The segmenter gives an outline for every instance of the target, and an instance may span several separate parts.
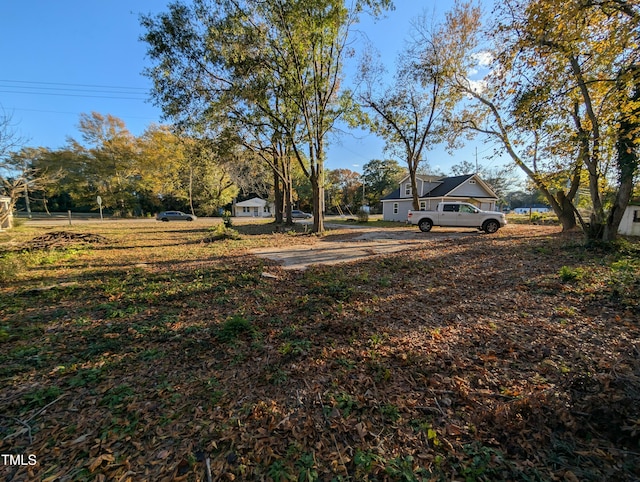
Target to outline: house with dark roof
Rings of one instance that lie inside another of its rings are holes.
[[[439,202],[452,201],[468,202],[485,211],[495,211],[498,198],[490,186],[480,179],[477,174],[469,174],[460,176],[448,177],[417,175],[416,179],[420,206],[420,210],[434,210]],[[381,199],[383,206],[383,220],[407,222],[408,211],[413,209],[412,202],[413,202],[412,189],[410,177],[406,176],[400,182],[399,188]]]

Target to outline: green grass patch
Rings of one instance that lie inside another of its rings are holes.
[[[300,339],[296,340],[286,341],[281,344],[278,349],[278,352],[282,355],[286,357],[297,357],[302,356],[307,354],[311,347],[311,341],[306,339]]]
[[[68,383],[72,387],[92,387],[98,385],[102,380],[104,376],[104,370],[101,368],[90,368],[88,369],[81,369],[76,372],[74,376],[70,378]]]
[[[24,405],[23,410],[26,411],[41,408],[54,401],[62,395],[63,391],[57,386],[51,386],[49,387],[37,389],[26,394],[22,398]]]
[[[567,266],[562,266],[558,272],[560,279],[564,282],[568,282],[579,281],[584,275],[584,269],[580,268],[575,268]]]
[[[231,343],[245,335],[254,335],[257,331],[250,320],[241,315],[237,314],[227,319],[220,327],[217,332],[217,338],[224,343]]]
[[[111,388],[105,393],[100,403],[102,405],[109,407],[110,410],[114,411],[118,410],[119,411],[123,410],[126,403],[133,398],[135,391],[133,388],[126,384],[122,384]]]

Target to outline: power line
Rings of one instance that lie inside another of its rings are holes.
[[[101,85],[46,82],[26,81],[0,79],[0,93],[40,96],[74,97],[95,98],[122,100],[134,100],[143,101],[148,99],[148,89],[137,87],[132,87]]]
[[[110,99],[127,100],[134,100],[143,101],[148,99],[145,97],[125,97],[121,96],[101,95],[78,94],[64,93],[40,92],[32,92],[4,90],[0,90],[0,93],[20,94],[33,95],[57,96],[60,97],[71,97],[94,98]]]
[[[0,82],[20,84],[47,85],[61,86],[72,87],[86,87],[98,89],[116,89],[148,91],[148,88],[138,87],[110,86],[106,85],[86,84],[63,83],[53,82],[46,82],[32,81],[16,80],[0,79]]]
[[[33,112],[37,113],[54,114],[61,114],[66,115],[79,116],[83,112],[76,112],[62,111],[39,109],[24,108],[16,107],[12,107],[11,110],[14,111]],[[117,117],[129,119],[148,120],[152,121],[156,121],[158,117],[140,116],[123,114],[121,115],[117,115]]]

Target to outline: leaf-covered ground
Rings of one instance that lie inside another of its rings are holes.
[[[586,246],[580,237],[562,235],[556,227],[509,226],[495,235],[473,235],[453,240],[425,234],[422,249],[340,265],[289,272],[246,253],[255,246],[313,243],[318,239],[304,233],[259,234],[260,229],[240,226],[238,239],[219,238],[200,225],[108,223],[68,229],[64,236],[25,227],[0,239],[12,248],[0,251],[0,454],[37,456],[36,465],[0,465],[0,475],[10,481],[317,480],[321,481],[508,480],[640,480],[640,244],[626,241],[617,247]],[[67,238],[64,245],[28,247],[30,240]],[[74,229],[82,242],[74,245]]]

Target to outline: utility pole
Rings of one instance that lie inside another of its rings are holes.
[[[478,174],[479,170],[478,163],[478,153],[477,146],[476,146],[475,150],[475,154],[476,172],[474,173]]]

